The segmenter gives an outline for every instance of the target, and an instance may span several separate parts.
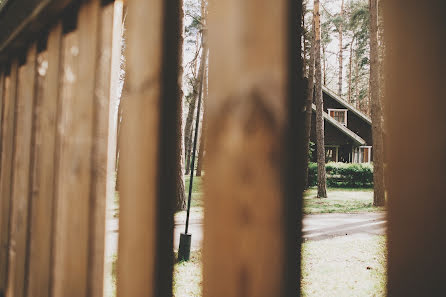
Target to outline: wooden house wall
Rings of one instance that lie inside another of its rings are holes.
[[[372,136],[371,125],[366,122],[360,117],[351,111],[348,111],[347,120],[347,127],[366,141],[367,145],[372,145]],[[334,99],[328,94],[324,92],[323,94],[324,104],[324,111],[328,113],[328,109],[348,109]]]

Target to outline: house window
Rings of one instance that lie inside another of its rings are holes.
[[[338,147],[336,146],[327,146],[326,145],[325,150],[326,163],[331,162],[338,162]]]
[[[328,109],[328,112],[330,116],[342,124],[342,125],[347,126],[347,110],[345,109]]]
[[[362,146],[358,148],[356,148],[354,149],[353,156],[353,162],[356,163],[370,163],[371,161],[372,146]]]

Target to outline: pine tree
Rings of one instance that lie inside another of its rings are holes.
[[[373,158],[374,170],[373,174],[374,184],[374,206],[385,206],[385,201],[383,155],[383,125],[382,108],[380,88],[379,65],[378,23],[378,0],[369,0],[370,9],[370,86],[372,125],[373,151]]]
[[[315,36],[315,44],[314,48],[315,62],[315,73],[316,117],[317,151],[318,175],[318,192],[317,197],[322,198],[327,198],[326,181],[325,158],[324,130],[323,107],[322,88],[321,81],[322,77],[321,68],[321,34],[320,21],[319,0],[314,0],[314,14]]]

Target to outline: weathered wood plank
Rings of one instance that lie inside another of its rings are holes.
[[[107,181],[108,175],[107,169],[108,153],[108,135],[110,104],[111,62],[112,57],[113,25],[114,5],[111,3],[101,9],[100,16],[100,20],[99,41],[97,51],[97,68],[94,104],[94,124],[92,168],[92,194],[90,206],[90,247],[88,289],[89,289],[88,296],[95,297],[103,294],[105,256],[106,204]],[[115,172],[111,172],[113,178]]]
[[[148,296],[166,297],[172,295],[173,229],[173,208],[175,200],[175,163],[178,157],[175,152],[176,131],[177,85],[178,48],[176,36],[178,21],[178,1],[153,1],[133,0],[128,2],[128,33],[125,97],[122,102],[123,120],[119,138],[120,148],[119,182],[120,196],[120,227],[118,265],[118,296],[150,297]]]
[[[303,175],[299,173],[304,152],[302,148],[305,104],[301,67],[298,63],[300,55],[298,44],[299,33],[296,23],[300,18],[299,1],[236,0],[210,1],[209,16],[209,39],[210,55],[208,113],[205,199],[204,244],[204,297],[237,297],[299,296],[299,242]]]
[[[15,58],[12,62],[10,73],[5,79],[4,107],[2,128],[2,149],[0,179],[0,209],[1,209],[0,226],[0,296],[6,294],[7,280],[8,254],[9,237],[10,215],[11,189],[12,166],[13,152],[14,148],[13,143],[15,116],[16,89],[17,81],[18,63]]]
[[[446,239],[445,234],[446,218],[445,214],[446,206],[445,192],[446,176],[446,118],[444,112],[446,108],[445,92],[446,64],[445,54],[446,48],[446,20],[444,16],[445,1],[431,0],[422,2],[413,0],[389,0],[384,2],[386,50],[385,61],[386,74],[385,114],[387,157],[386,171],[387,175],[389,219],[388,226],[388,296],[402,297],[423,296],[445,296]]]
[[[19,68],[18,74],[15,124],[13,170],[11,197],[12,197],[11,208],[9,251],[8,281],[7,296],[16,297],[23,297],[25,293],[25,275],[28,245],[28,230],[30,199],[30,180],[31,176],[30,172],[31,168],[31,144],[33,129],[33,120],[36,74],[36,63],[37,47],[34,43],[27,52],[26,63]]]
[[[98,51],[97,53],[100,4],[100,0],[93,0],[82,3],[79,12],[77,30],[66,35],[63,42],[64,52],[64,68],[59,128],[60,146],[59,160],[57,167],[56,192],[55,255],[53,276],[52,293],[54,297],[72,297],[88,296],[88,279],[93,277],[88,264],[91,256],[90,231],[95,229],[92,219],[95,210],[91,208],[92,186],[92,157],[94,122],[95,90]]]
[[[62,26],[60,22],[49,33],[46,51],[39,54],[38,61],[38,71],[35,114],[34,124],[35,128],[34,159],[33,172],[31,216],[30,231],[29,270],[27,292],[27,296],[40,297],[50,297],[50,287],[52,252],[52,246],[54,198],[54,184],[56,153],[56,128],[59,97],[59,91],[61,56]]]

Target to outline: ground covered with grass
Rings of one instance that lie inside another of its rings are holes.
[[[387,257],[386,252],[386,241],[385,236],[349,236],[347,237],[340,237],[319,241],[308,241],[303,244],[302,251],[303,260],[302,267],[302,288],[303,296],[319,297],[320,296],[335,296],[339,297],[348,296],[386,296],[386,261]]]
[[[317,188],[311,188],[304,193],[304,214],[336,213],[347,213],[370,212],[382,211],[385,209],[381,207],[373,207],[373,189],[348,189],[330,188],[327,190],[328,198],[317,198]]]
[[[347,213],[370,212],[383,211],[385,208],[375,207],[373,205],[373,189],[369,188],[364,189],[352,188],[354,189],[338,188],[330,188],[327,190],[328,198],[317,198],[317,188],[311,188],[304,192],[304,214],[338,213]],[[191,218],[202,219],[203,215],[203,182],[202,177],[194,177],[192,201],[191,204]],[[189,176],[185,176],[186,188],[186,195],[188,194],[189,182]],[[176,217],[179,218],[185,217],[185,211],[177,213]]]
[[[348,237],[340,237],[319,241],[308,241],[303,244],[302,249],[303,262],[302,267],[302,292],[303,296],[317,297],[322,296],[335,296],[339,297],[348,296],[364,297],[375,296],[386,296],[386,241],[385,236],[350,236]],[[192,252],[191,261],[176,263],[174,277],[174,297],[196,297],[201,296],[202,276],[201,251]]]

